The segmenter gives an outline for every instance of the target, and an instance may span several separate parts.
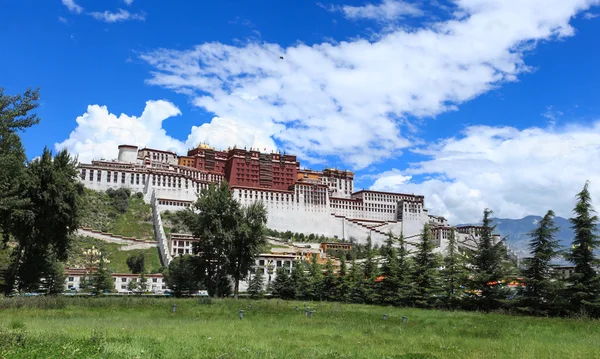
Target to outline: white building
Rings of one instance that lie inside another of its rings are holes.
[[[85,281],[89,281],[95,270],[88,268],[69,268],[67,267],[65,271],[66,276],[65,281],[65,290],[71,291],[72,290],[81,290],[84,286]],[[119,293],[125,293],[129,292],[128,287],[129,283],[138,281],[142,278],[139,274],[113,273],[112,277],[114,281],[114,290]],[[146,291],[154,293],[162,293],[167,289],[165,280],[162,274],[145,274],[146,282]]]

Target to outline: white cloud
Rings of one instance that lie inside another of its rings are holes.
[[[195,104],[242,127],[257,128],[262,135],[277,140],[285,149],[302,155],[302,159],[320,160],[328,156],[337,156],[355,169],[364,168],[370,164],[396,155],[411,144],[403,129],[410,116],[426,118],[457,109],[458,105],[508,81],[516,81],[519,75],[529,70],[524,61],[525,51],[530,52],[537,42],[575,35],[569,21],[576,14],[587,9],[599,0],[456,0],[461,17],[410,30],[399,29],[381,34],[375,42],[361,39],[310,45],[300,43],[285,48],[276,44],[251,42],[243,45],[231,46],[215,42],[205,43],[185,51],[160,49],[141,55],[154,69],[148,82],[192,96]],[[231,138],[234,143],[249,143],[253,135],[241,130]]]
[[[586,12],[583,16],[584,19],[589,20],[596,18],[600,16],[600,14],[596,13]]]
[[[71,12],[79,14],[83,11],[83,7],[82,7],[75,3],[75,0],[62,0],[62,4]]]
[[[124,3],[129,6],[130,5],[135,1],[133,0],[124,0]]]
[[[129,11],[119,8],[117,12],[103,11],[105,12],[91,12],[90,15],[96,19],[102,21],[109,23],[120,22],[130,20],[145,20],[145,14],[141,13],[138,14],[134,13],[130,13]]]
[[[563,217],[571,217],[575,194],[581,190],[586,180],[591,180],[590,188],[596,205],[600,206],[600,147],[600,121],[586,126],[568,126],[558,130],[553,127],[518,129],[511,127],[499,127],[477,126],[470,127],[459,137],[448,138],[438,144],[417,152],[429,158],[402,171],[396,169],[381,174],[371,187],[377,190],[391,190],[426,195],[426,205],[432,213],[446,216],[454,223],[479,221],[484,208],[489,207],[500,218],[520,218],[527,215],[543,215],[550,208]],[[411,181],[416,175],[430,178],[422,181]]]
[[[165,119],[182,114],[180,110],[170,102],[162,100],[156,101],[147,101],[143,113],[139,117],[122,114],[118,116],[109,112],[106,106],[89,105],[86,113],[76,118],[77,126],[70,134],[69,138],[62,142],[54,144],[57,150],[65,148],[74,154],[78,154],[80,162],[88,162],[94,159],[103,158],[109,160],[117,157],[118,152],[117,145],[126,144],[172,150],[183,155],[187,150],[183,143],[167,135],[161,124]]]
[[[59,16],[58,18],[59,22],[63,23],[64,24],[68,25],[68,20],[66,18]]]
[[[425,13],[416,5],[402,0],[383,0],[378,4],[369,3],[363,6],[351,6],[347,5],[337,6],[332,6],[328,9],[331,11],[339,11],[343,13],[346,18],[351,20],[366,19],[380,21],[390,21],[409,16],[421,16]]]

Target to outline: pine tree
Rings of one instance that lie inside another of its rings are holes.
[[[464,290],[462,290],[462,285],[467,277],[467,273],[464,260],[458,249],[455,230],[453,226],[451,229],[445,258],[444,259],[444,268],[441,272],[444,292],[444,303],[446,307],[453,309],[458,307],[464,294]]]
[[[291,276],[291,281],[295,289],[295,299],[303,299],[307,297],[310,293],[309,279],[307,277],[305,272],[306,270],[306,266],[305,262],[297,261],[293,263],[293,266]]]
[[[105,265],[106,262],[104,253],[102,253],[99,260],[98,265],[97,271],[93,277],[92,284],[93,288],[92,293],[97,295],[106,292],[112,292],[115,288],[114,281],[111,274],[108,270]]]
[[[506,297],[508,293],[507,288],[501,285],[501,281],[505,279],[505,269],[502,263],[507,259],[506,250],[502,242],[493,243],[493,232],[495,228],[490,217],[492,213],[490,209],[485,209],[483,218],[480,238],[477,242],[477,247],[472,257],[472,277],[469,282],[469,287],[474,304],[477,308],[488,311],[501,307],[503,301]]]
[[[264,297],[264,276],[263,278],[262,267],[261,270],[256,270],[256,272],[249,282],[248,293],[252,299],[258,299]]]
[[[375,257],[376,250],[372,246],[372,241],[370,235],[367,239],[367,244],[366,248],[367,256],[364,263],[363,268],[363,275],[362,279],[358,284],[360,287],[361,295],[362,293],[363,302],[369,304],[376,302],[375,293],[374,283],[378,275],[378,271],[377,264],[374,257]]]
[[[311,257],[311,263],[309,269],[309,286],[310,290],[309,295],[312,300],[321,300],[323,295],[323,276],[322,269],[320,264],[318,264],[317,253]]]
[[[556,285],[552,282],[557,279],[552,274],[552,269],[550,265],[551,260],[557,257],[559,245],[558,240],[554,238],[555,233],[559,231],[554,222],[555,214],[550,209],[538,224],[538,227],[528,234],[531,238],[529,246],[531,257],[525,260],[526,269],[523,272],[526,286],[523,292],[523,304],[537,312],[541,310],[548,310],[551,301],[555,298],[555,290]]]
[[[395,248],[393,247],[394,243],[393,233],[389,232],[384,246],[382,246],[382,253],[385,258],[381,268],[382,280],[377,284],[376,289],[379,304],[394,305],[398,303],[399,287],[399,282],[398,273],[399,271],[397,254]]]
[[[568,294],[571,305],[571,309],[575,312],[588,314],[596,316],[600,316],[600,279],[595,267],[599,265],[599,261],[594,252],[600,245],[597,233],[598,217],[592,213],[595,212],[591,202],[591,198],[588,188],[588,183],[587,181],[582,191],[577,195],[578,201],[574,210],[575,216],[570,219],[575,236],[570,254],[567,257],[575,266],[574,274],[569,278],[570,285],[568,289]]]
[[[333,263],[329,257],[325,266],[325,275],[323,279],[323,298],[327,300],[335,300],[337,279],[335,275],[334,270]]]
[[[397,252],[398,256],[397,258],[398,268],[397,276],[398,280],[398,305],[407,306],[410,302],[410,297],[414,286],[412,282],[412,259],[409,257],[410,253],[403,235],[400,235],[398,242],[399,247]]]
[[[414,261],[413,274],[413,281],[414,285],[412,299],[413,305],[420,307],[430,307],[434,306],[441,292],[439,277],[439,261],[437,256],[433,252],[433,236],[429,224],[425,224],[421,235],[421,239],[417,246],[417,250]]]
[[[362,267],[357,263],[355,258],[353,256],[351,263],[351,265],[348,277],[349,292],[348,297],[350,302],[357,303],[364,303],[363,286],[364,282],[363,271]]]
[[[347,302],[349,298],[350,284],[347,269],[346,259],[344,255],[340,259],[340,268],[337,279],[336,287],[336,291],[335,300],[343,302]]]
[[[273,295],[282,299],[293,299],[295,295],[295,289],[291,281],[290,276],[287,269],[280,266],[276,271],[276,277],[272,284],[272,291]]]

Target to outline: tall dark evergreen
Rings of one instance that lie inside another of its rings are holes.
[[[434,306],[441,292],[439,277],[439,261],[437,255],[433,253],[434,246],[433,239],[433,234],[430,228],[429,224],[425,224],[422,231],[421,238],[417,246],[414,262],[412,281],[414,285],[412,299],[413,305],[420,307],[429,307]]]
[[[529,243],[530,257],[525,260],[525,268],[523,272],[524,281],[526,285],[523,291],[523,304],[536,312],[541,311],[547,311],[555,300],[557,294],[555,281],[557,280],[553,274],[552,268],[550,265],[551,261],[558,256],[559,245],[558,241],[554,236],[559,230],[554,221],[555,216],[554,212],[550,210],[546,214],[539,222],[537,228],[528,235],[532,238]]]
[[[491,217],[492,211],[486,208],[483,216],[481,232],[477,241],[477,248],[471,258],[472,272],[472,277],[469,283],[469,287],[472,301],[476,308],[488,311],[501,307],[508,294],[507,288],[501,284],[506,275],[503,263],[507,257],[506,250],[501,240],[494,244],[493,233],[495,227],[492,223]]]
[[[296,261],[293,263],[292,272],[290,277],[295,289],[295,299],[303,299],[307,297],[310,293],[310,286],[309,279],[306,274],[306,262]]]
[[[255,273],[251,278],[249,282],[248,289],[248,293],[252,299],[258,299],[264,297],[264,278],[261,267],[260,270]]]
[[[335,300],[336,294],[337,277],[334,271],[333,263],[330,258],[326,261],[325,270],[325,274],[323,278],[323,299],[330,300]]]
[[[393,305],[398,304],[399,288],[399,281],[398,274],[399,270],[398,265],[398,260],[396,251],[394,247],[394,239],[393,234],[389,231],[385,244],[382,248],[383,249],[384,259],[381,268],[381,278],[376,287],[378,302],[382,304]]]
[[[454,309],[458,307],[464,295],[464,291],[462,287],[467,277],[467,272],[465,266],[465,262],[463,257],[459,251],[456,238],[455,228],[453,226],[450,231],[446,253],[443,263],[444,263],[444,268],[441,273],[442,277],[443,295],[443,301],[446,308]]]
[[[414,286],[412,280],[412,260],[409,256],[410,252],[407,247],[408,246],[402,234],[401,234],[398,240],[397,260],[398,266],[398,271],[397,275],[398,279],[398,304],[404,306],[409,305],[410,301],[410,297]]]
[[[273,295],[282,299],[294,299],[295,295],[295,288],[291,279],[288,269],[283,267],[279,267],[276,271],[276,276],[272,284],[272,293]]]
[[[576,312],[600,316],[600,279],[597,272],[597,267],[600,263],[594,251],[600,246],[600,242],[597,233],[598,220],[591,202],[591,197],[588,188],[587,181],[583,189],[577,196],[577,203],[574,209],[574,217],[570,219],[575,236],[570,253],[567,257],[575,266],[574,274],[569,278],[570,286],[567,288],[572,310]]]
[[[338,274],[336,285],[336,292],[335,296],[337,301],[347,302],[349,298],[350,284],[345,256],[340,257],[340,268]]]
[[[321,300],[323,297],[323,277],[322,268],[318,261],[317,255],[312,255],[309,270],[309,297],[313,300]]]

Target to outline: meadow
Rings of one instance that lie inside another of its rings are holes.
[[[416,358],[600,358],[600,323],[595,320],[522,317],[509,315],[425,310],[333,303],[266,300],[257,301],[228,299],[207,301],[201,299],[146,298],[141,297],[100,298],[39,297],[35,298],[0,298],[0,358]],[[312,318],[305,314],[304,305],[316,310]],[[243,319],[239,318],[239,309],[245,310]]]

